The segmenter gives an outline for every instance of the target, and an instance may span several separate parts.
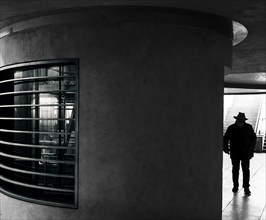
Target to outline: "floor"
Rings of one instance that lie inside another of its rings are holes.
[[[266,176],[265,172],[266,158],[266,153],[256,153],[250,162],[250,184],[251,196],[245,196],[243,188],[240,188],[238,192],[234,194],[232,191],[231,161],[229,155],[224,154],[223,161],[223,201],[222,216],[222,220],[266,220]],[[239,181],[240,187],[242,182],[242,172],[240,169],[240,177]]]
[[[266,220],[266,172],[265,168],[266,164],[266,153],[256,153],[253,158],[250,162],[250,168],[251,176],[250,184],[251,196],[245,196],[242,188],[239,189],[238,193],[233,194],[232,190],[231,165],[231,161],[228,155],[224,154],[223,161],[223,199],[222,216],[222,220]],[[240,171],[240,179],[239,184],[242,180],[242,174]]]

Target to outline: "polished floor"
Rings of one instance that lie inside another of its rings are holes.
[[[239,188],[238,193],[233,194],[232,190],[231,161],[228,155],[224,154],[223,161],[223,201],[222,216],[222,220],[266,220],[266,176],[265,172],[266,158],[266,153],[256,153],[250,162],[250,184],[251,196],[245,196],[243,188]],[[242,186],[242,172],[240,167],[239,185]]]

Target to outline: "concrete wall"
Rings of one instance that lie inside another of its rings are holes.
[[[107,23],[89,22],[88,21],[43,26],[10,34],[0,39],[0,54],[1,66],[28,61],[69,58],[78,58],[80,62],[79,77],[79,182],[78,209],[69,209],[52,207],[25,202],[1,195],[2,219],[89,219],[93,220],[122,219],[220,219],[222,206],[222,149],[223,105],[223,72],[226,58],[230,57],[231,41],[222,35],[212,31],[178,25],[173,23],[135,22],[113,22]]]

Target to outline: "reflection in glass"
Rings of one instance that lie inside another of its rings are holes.
[[[11,79],[0,82],[8,84],[6,92],[1,91],[3,96],[8,96],[8,103],[0,102],[3,110],[11,112],[5,115],[11,116],[9,122],[13,126],[3,127],[0,131],[9,133],[9,135],[1,140],[1,149],[6,155],[2,166],[4,175],[1,184],[6,193],[10,191],[21,196],[37,200],[43,200],[54,203],[58,203],[75,204],[75,196],[76,156],[76,121],[75,117],[76,105],[76,81],[77,71],[75,63],[70,65],[58,65],[32,69],[12,71],[13,75],[9,73]],[[13,181],[24,184],[9,184]],[[10,172],[10,170],[21,170],[17,172]],[[11,107],[6,106],[11,103]]]

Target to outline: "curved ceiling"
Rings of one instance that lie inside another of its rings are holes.
[[[266,0],[178,0],[74,0],[4,0],[0,0],[0,28],[3,27],[8,20],[15,21],[17,16],[22,17],[29,13],[34,13],[38,14],[39,12],[74,7],[85,7],[99,5],[134,5],[157,6],[181,8],[211,13],[231,18],[232,20],[241,24],[247,29],[248,34],[246,37],[239,35],[239,37],[245,38],[244,40],[233,47],[233,57],[232,68],[225,73],[225,87],[255,88],[266,89]]]

